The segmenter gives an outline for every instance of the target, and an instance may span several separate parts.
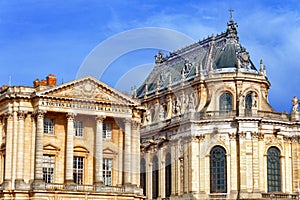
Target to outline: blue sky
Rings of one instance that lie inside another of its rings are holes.
[[[102,42],[115,35],[135,28],[154,27],[173,29],[190,37],[197,41],[212,34],[216,34],[226,30],[226,24],[229,19],[229,8],[231,7],[235,10],[233,16],[238,25],[240,41],[250,54],[252,60],[258,69],[261,57],[267,68],[267,75],[272,85],[269,94],[270,103],[277,111],[291,111],[291,98],[296,94],[300,99],[300,86],[298,77],[300,73],[300,0],[294,0],[280,1],[276,0],[270,1],[247,1],[229,1],[175,0],[171,1],[155,0],[150,1],[134,0],[67,0],[63,1],[45,0],[0,0],[0,84],[23,85],[31,86],[33,81],[37,78],[43,79],[50,73],[56,74],[59,83],[70,81],[76,78],[78,70],[93,49]],[[126,90],[131,86],[139,83],[150,68],[148,64],[154,62],[154,55],[158,49],[144,49],[131,52],[121,56],[110,65],[100,79],[106,83],[121,90]],[[147,65],[143,73],[137,74],[136,80],[120,81],[124,75],[138,66]]]

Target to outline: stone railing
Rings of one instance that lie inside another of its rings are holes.
[[[264,111],[258,110],[258,116],[263,118],[281,120],[289,120],[289,114],[285,113],[272,112],[268,111]]]
[[[293,194],[277,193],[262,193],[262,198],[265,199],[275,199],[273,200],[278,199],[298,199],[298,194]]]
[[[56,183],[44,183],[42,186],[41,184],[39,188],[33,188],[33,190],[38,190],[57,191],[69,191],[86,192],[90,192],[109,193],[119,193],[117,194],[126,193],[130,193],[134,194],[143,195],[143,192],[141,188],[139,188],[132,186],[108,186],[84,185],[72,184],[68,185]]]

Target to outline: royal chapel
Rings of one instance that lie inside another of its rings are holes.
[[[121,93],[92,76],[86,76],[57,86],[56,75],[50,74],[43,80],[36,79],[31,86],[1,86],[0,94],[0,199],[73,200],[139,200],[143,199],[178,200],[259,199],[300,199],[300,120],[299,101],[296,96],[291,101],[291,113],[277,113],[268,102],[268,91],[271,85],[268,79],[266,68],[262,60],[256,65],[250,58],[249,53],[239,40],[236,23],[231,16],[225,32],[214,35],[166,55],[160,51],[155,57],[155,66],[141,86],[130,95]]]

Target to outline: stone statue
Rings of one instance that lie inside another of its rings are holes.
[[[184,111],[187,111],[189,108],[189,96],[187,95],[182,97],[184,97]]]
[[[176,101],[175,97],[172,101],[172,116],[175,116],[176,114]]]
[[[158,55],[155,55],[155,63],[158,64],[163,62],[164,61],[163,57],[163,53],[160,51],[159,50]]]
[[[189,97],[189,105],[188,103],[189,107],[189,111],[194,111],[195,109],[195,100],[194,93],[191,93]]]
[[[159,116],[159,120],[164,120],[164,109],[162,104],[160,105],[159,106],[159,114],[158,112]]]
[[[146,114],[146,119],[147,123],[150,123],[151,121],[151,114],[150,110],[147,109]]]
[[[252,96],[252,108],[257,108],[257,100],[256,95],[253,91]]]
[[[298,112],[298,100],[296,96],[294,96],[292,100],[293,107],[292,110],[293,113]]]
[[[181,114],[181,107],[182,107],[181,103],[181,99],[178,97],[177,96],[176,103],[176,114],[179,115]]]
[[[239,104],[241,108],[244,108],[245,105],[244,100],[244,94],[243,96],[242,92],[240,92],[239,97]]]

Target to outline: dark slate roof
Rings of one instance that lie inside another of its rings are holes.
[[[240,44],[237,34],[237,25],[232,18],[227,24],[227,28],[226,32],[213,36],[207,38],[179,50],[173,52],[166,56],[163,56],[161,52],[155,56],[156,65],[144,82],[137,90],[137,97],[143,97],[147,89],[148,94],[154,92],[158,88],[162,89],[167,87],[170,84],[176,84],[180,82],[182,78],[186,81],[194,77],[197,70],[205,75],[210,71],[214,71],[217,73],[223,73],[235,71],[238,67],[238,58],[239,60],[241,69],[249,73],[259,73],[250,59],[249,54],[244,47]]]

